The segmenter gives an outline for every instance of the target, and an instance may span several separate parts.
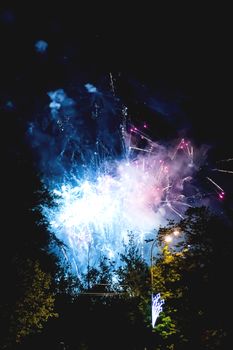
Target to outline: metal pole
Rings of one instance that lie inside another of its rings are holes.
[[[153,251],[154,245],[156,241],[156,237],[155,237],[152,243],[151,248],[150,264],[151,266],[150,265],[151,277],[151,302],[153,306]],[[153,326],[153,310],[150,312],[152,312],[152,316],[151,314],[152,320],[152,328]]]
[[[151,254],[150,259],[151,267],[150,265],[151,277],[151,293],[153,297],[153,251],[154,245],[156,241],[156,237],[155,237],[152,243],[151,248]]]
[[[88,290],[90,289],[90,275],[89,277],[90,271],[90,243],[88,243],[88,249],[87,260],[88,258],[87,264],[88,262],[87,269],[87,276]]]

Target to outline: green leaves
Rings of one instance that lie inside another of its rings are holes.
[[[162,337],[166,339],[172,335],[177,333],[177,327],[175,323],[169,315],[165,315],[165,314],[166,313],[162,312],[159,317],[160,322],[159,322],[155,328],[155,332],[156,330]]]
[[[33,262],[27,259],[26,263],[21,264],[19,272],[22,278],[20,287],[21,293],[19,299],[16,303],[14,312],[11,317],[12,322],[11,325],[11,334],[12,338],[17,343],[21,342],[27,335],[40,331],[47,320],[52,317],[58,317],[58,314],[54,312],[54,307],[55,297],[51,291],[51,279],[50,275],[42,271],[38,262],[39,261]]]

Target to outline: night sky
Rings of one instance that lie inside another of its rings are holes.
[[[24,285],[28,274],[33,274],[29,263],[39,261],[42,270],[55,278],[56,300],[62,316],[43,329],[42,337],[27,338],[29,348],[69,348],[76,348],[76,335],[81,348],[86,349],[85,344],[102,344],[103,332],[107,346],[110,338],[113,347],[123,342],[131,344],[131,338],[140,344],[142,333],[146,344],[154,339],[148,325],[140,334],[141,314],[132,313],[133,309],[139,310],[138,296],[122,306],[117,303],[102,316],[103,309],[88,302],[73,303],[75,286],[60,264],[85,279],[89,291],[89,268],[97,266],[97,258],[119,258],[126,246],[120,234],[132,232],[139,221],[137,232],[149,234],[139,239],[152,268],[153,260],[154,228],[144,228],[144,221],[164,225],[166,210],[177,208],[166,219],[182,218],[187,207],[209,205],[223,220],[224,225],[206,229],[207,237],[203,247],[213,240],[214,254],[211,247],[204,252],[201,244],[197,251],[204,264],[188,265],[192,277],[190,281],[185,269],[183,283],[187,282],[188,287],[184,286],[184,305],[181,297],[183,289],[175,289],[175,294],[167,294],[175,303],[174,310],[182,306],[177,315],[184,314],[181,324],[187,325],[189,345],[195,347],[196,330],[192,326],[192,322],[207,334],[214,324],[214,340],[225,336],[223,330],[231,338],[232,296],[231,279],[232,251],[233,199],[232,54],[232,11],[217,5],[199,6],[189,4],[179,9],[177,3],[162,9],[154,1],[150,7],[142,2],[122,5],[118,2],[105,5],[75,2],[72,6],[67,2],[44,4],[40,1],[22,2],[0,1],[0,106],[1,128],[1,202],[2,206],[0,273],[2,282],[0,300],[0,331],[15,323],[14,307],[34,276]],[[143,157],[136,147],[129,147],[123,156],[123,135],[130,140],[127,146],[136,145],[130,139],[144,136],[140,132],[145,124],[149,142]],[[95,104],[85,103],[97,97],[104,106],[95,121],[92,114]],[[128,107],[128,134],[121,126],[122,106]],[[64,206],[63,197],[69,204],[84,203],[85,187],[88,194],[91,188],[95,196],[78,207]],[[59,89],[66,98],[57,109],[52,94]],[[198,244],[205,229],[197,226],[193,242]],[[205,160],[199,162],[199,150],[209,149]],[[175,281],[175,288],[179,288],[179,274],[167,282],[168,286]],[[195,162],[187,151],[190,145],[194,145]],[[86,84],[99,91],[96,96],[85,88]],[[106,200],[109,188],[116,189],[108,202]],[[127,181],[115,181],[122,171]],[[108,218],[109,208],[116,214],[111,222]],[[114,109],[118,101],[121,106],[119,116]],[[161,285],[166,289],[166,281],[160,273]],[[133,230],[124,218],[128,215],[131,219]],[[177,150],[173,157],[163,150]],[[191,253],[188,262],[200,258]],[[117,167],[124,155],[124,168]],[[102,159],[94,157],[104,149]],[[105,206],[100,205],[102,192]],[[186,310],[187,301],[194,301]],[[215,167],[228,172],[216,172]],[[166,194],[174,191],[174,198]],[[100,284],[104,289],[110,284]],[[182,162],[182,155],[189,156]],[[192,309],[196,312],[193,322]],[[146,177],[151,169],[152,177]],[[114,199],[120,193],[118,202]],[[119,148],[114,147],[119,140]],[[216,183],[209,181],[210,176]],[[152,246],[144,242],[153,242]]]
[[[76,85],[88,82],[104,87],[110,72],[114,78],[118,95],[128,107],[133,120],[138,124],[147,120],[152,137],[165,139],[185,135],[195,141],[196,145],[206,144],[211,146],[210,162],[223,159],[232,158],[231,101],[232,70],[230,52],[230,25],[225,11],[215,8],[208,9],[188,8],[183,11],[177,9],[140,8],[140,6],[127,10],[116,5],[106,8],[91,4],[85,8],[73,8],[67,5],[57,5],[52,8],[36,4],[30,7],[9,4],[0,8],[1,57],[0,74],[0,109],[2,116],[2,138],[6,152],[7,164],[11,164],[11,153],[17,153],[17,143],[26,130],[26,124],[35,114],[40,113],[49,102],[47,92],[58,88],[75,89]],[[225,183],[230,196],[232,196],[232,174],[220,175],[221,186]],[[44,52],[38,52],[35,45],[40,39],[49,45]]]

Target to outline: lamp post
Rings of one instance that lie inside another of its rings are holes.
[[[151,283],[151,292],[152,312],[152,326],[154,329],[156,321],[159,315],[162,310],[162,305],[164,304],[164,300],[160,298],[160,293],[159,293],[155,295],[153,293],[153,250],[156,240],[156,236],[153,240],[151,247],[150,259]],[[170,234],[165,236],[164,239],[167,245],[173,241],[174,235],[175,237],[179,236],[180,232],[178,229],[176,229]]]
[[[151,248],[150,260],[151,282],[151,312],[152,326],[154,329],[155,325],[155,324],[160,312],[162,311],[162,305],[164,304],[164,300],[162,299],[160,299],[160,293],[157,293],[155,296],[153,293],[153,249],[156,241],[156,237],[155,237],[152,243]]]
[[[151,247],[150,262],[151,279],[151,292],[153,295],[153,249],[156,241],[156,237],[155,237],[152,243]]]

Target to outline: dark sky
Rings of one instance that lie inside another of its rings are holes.
[[[19,5],[3,7],[0,11],[1,31],[1,93],[12,99],[23,98],[26,94],[30,99],[29,103],[33,104],[36,96],[53,87],[68,84],[75,84],[76,79],[85,79],[88,74],[92,80],[98,80],[101,76],[109,72],[122,74],[126,80],[130,78],[158,90],[164,88],[191,96],[193,112],[195,116],[190,113],[190,118],[195,118],[198,125],[213,123],[208,132],[214,139],[219,137],[225,139],[223,129],[230,137],[229,126],[225,124],[230,120],[230,92],[229,83],[231,83],[230,26],[226,15],[228,10],[222,11],[218,8],[188,8],[181,11],[177,8],[163,9],[144,7],[139,6],[128,10],[113,5],[109,8],[100,7],[87,4],[86,8],[73,8],[67,5],[57,5],[50,8],[36,3],[31,7]],[[36,41],[41,39],[48,41],[48,49],[46,55],[39,55],[35,52],[34,45]]]
[[[193,137],[197,143],[207,143],[213,145],[216,159],[232,157],[233,152],[232,129],[230,125],[232,116],[231,95],[232,77],[230,23],[227,9],[189,7],[180,9],[176,7],[163,9],[137,6],[127,9],[113,4],[109,7],[87,4],[85,8],[71,7],[68,3],[49,7],[36,2],[32,5],[22,6],[22,4],[2,6],[0,10],[1,41],[0,90],[1,97],[0,102],[1,111],[13,109],[22,120],[27,119],[40,107],[43,100],[48,103],[46,93],[53,89],[74,87],[77,83],[89,81],[98,84],[110,71],[119,83],[119,93],[135,115],[148,114],[152,127],[156,127],[153,122],[153,116],[160,113],[160,131],[167,129],[188,129],[188,136]],[[43,55],[35,51],[35,43],[39,40],[45,40],[49,47]],[[142,106],[146,99],[147,109]]]

